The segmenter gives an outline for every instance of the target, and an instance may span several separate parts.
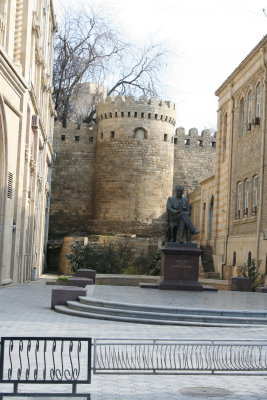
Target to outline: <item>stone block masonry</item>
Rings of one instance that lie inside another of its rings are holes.
[[[98,105],[96,125],[90,126],[83,124],[78,128],[73,124],[63,129],[60,123],[55,124],[54,145],[56,160],[53,171],[50,226],[50,238],[72,235],[103,234],[136,234],[141,236],[164,237],[166,230],[166,200],[172,194],[174,185],[181,184],[189,191],[198,186],[199,180],[213,172],[213,166],[215,155],[215,139],[207,129],[199,137],[196,129],[190,129],[189,135],[185,135],[183,128],[178,128],[175,135],[175,104],[153,99],[117,96],[109,97]]]
[[[109,98],[98,106],[97,115],[98,134],[97,139],[95,177],[94,203],[95,207],[95,230],[100,233],[119,232],[140,234],[146,236],[162,234],[162,230],[165,223],[165,213],[166,199],[172,191],[173,161],[173,142],[175,118],[175,105],[169,102],[160,102],[154,99],[148,100],[142,96],[138,101],[131,97],[117,96],[116,98]]]
[[[50,232],[52,236],[65,236],[66,233],[77,232],[87,233],[90,229],[90,221],[92,220],[94,179],[96,136],[95,128],[82,124],[79,128],[74,124],[70,124],[67,128],[63,128],[60,122],[56,122],[54,133],[54,150],[56,155],[56,159],[53,166],[51,198],[50,224],[51,228]]]
[[[199,136],[197,128],[191,128],[187,135],[183,127],[180,127],[176,129],[174,140],[174,169],[173,182],[175,187],[178,183],[184,185],[186,192],[189,193],[200,187],[200,181],[214,173],[216,150],[216,135],[212,133],[209,129],[203,130]]]

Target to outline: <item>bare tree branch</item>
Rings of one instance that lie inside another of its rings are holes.
[[[95,14],[92,9],[89,13],[84,10],[77,12],[72,10],[70,15],[67,11],[61,24],[56,38],[55,47],[54,70],[54,100],[58,118],[65,127],[69,119],[83,120],[89,123],[93,121],[96,105],[103,93],[103,88],[101,92],[96,88],[109,87],[106,94],[143,94],[149,96],[154,96],[158,94],[155,85],[158,79],[161,64],[166,54],[166,50],[157,45],[152,45],[139,49],[120,39],[119,34],[101,17]],[[83,86],[87,82],[95,83],[95,93],[88,94],[88,101],[83,109],[79,103],[79,94],[82,90],[85,97]]]

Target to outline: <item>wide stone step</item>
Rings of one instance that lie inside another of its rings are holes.
[[[195,309],[183,309],[184,313],[171,312],[169,308],[165,307],[163,312],[155,311],[158,310],[162,311],[163,307],[148,307],[139,305],[138,304],[139,310],[135,308],[136,305],[128,305],[128,308],[118,308],[107,307],[85,304],[78,301],[68,301],[66,306],[55,306],[55,310],[59,312],[71,315],[96,319],[100,319],[124,322],[128,322],[148,324],[170,325],[217,326],[227,326],[231,327],[235,326],[262,325],[267,325],[267,318],[261,317],[266,313],[262,312],[252,312],[248,316],[249,312],[234,312],[228,311],[229,315],[227,316],[219,314],[217,310],[205,310]],[[124,306],[126,304],[120,304]]]
[[[121,308],[114,308],[100,307],[83,304],[79,302],[75,301],[68,301],[67,303],[69,308],[85,312],[100,314],[107,314],[109,315],[126,317],[143,319],[148,320],[155,320],[181,321],[221,323],[230,324],[237,323],[244,324],[248,324],[251,320],[255,324],[267,324],[267,319],[261,318],[249,318],[246,316],[237,316],[233,313],[234,314],[227,316],[206,314],[203,311],[201,316],[199,312],[199,314],[190,314],[190,310],[187,310],[187,313],[170,313],[166,310],[165,312],[159,312],[146,310],[145,306],[143,310],[136,310],[133,305],[132,308],[125,309]]]
[[[178,314],[203,315],[233,317],[254,318],[266,320],[267,325],[267,311],[245,310],[231,310],[219,309],[197,308],[184,308],[178,307],[156,306],[138,304],[115,302],[98,299],[93,299],[89,297],[85,296],[79,296],[79,302],[82,304],[109,309],[134,310],[145,312],[159,313]]]
[[[107,314],[98,314],[81,311],[72,309],[66,306],[55,306],[55,311],[73,316],[86,318],[93,319],[98,319],[112,321],[134,323],[148,324],[161,325],[189,326],[217,327],[240,327],[245,325],[241,323],[229,324],[231,323],[225,324],[221,322],[216,323],[214,322],[206,322],[180,321],[152,319],[137,318],[120,316],[115,316]],[[245,326],[256,326],[260,324],[253,323],[249,320]]]

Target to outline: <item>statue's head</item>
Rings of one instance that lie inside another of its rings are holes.
[[[182,195],[184,191],[184,187],[181,185],[179,185],[175,187],[175,189],[176,195],[181,196]]]

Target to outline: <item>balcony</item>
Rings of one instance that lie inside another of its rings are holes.
[[[0,14],[0,46],[3,47],[5,46],[6,27],[6,22],[4,17]]]

